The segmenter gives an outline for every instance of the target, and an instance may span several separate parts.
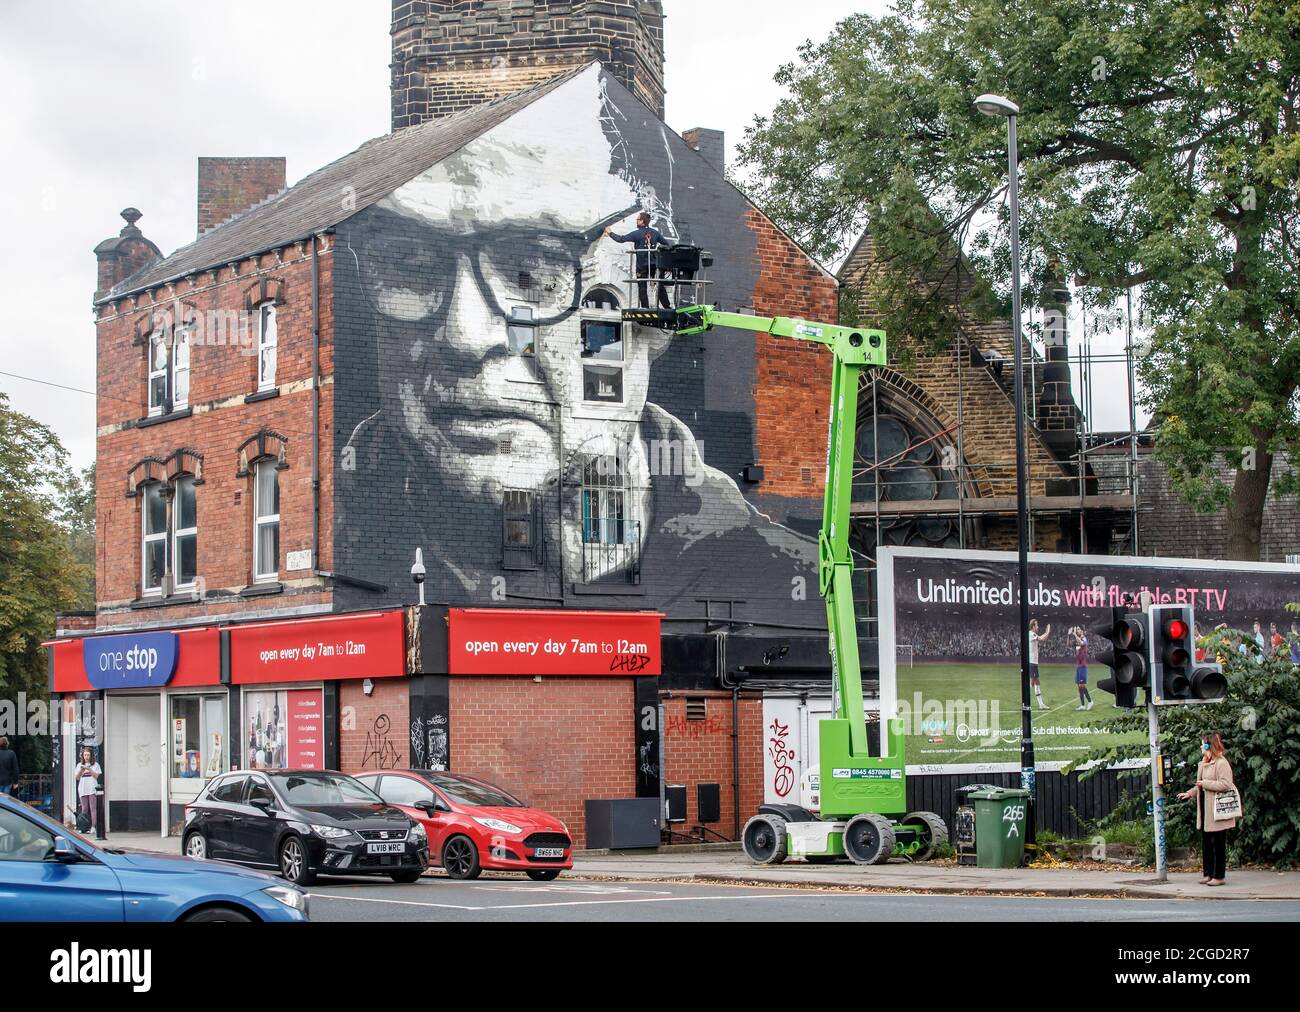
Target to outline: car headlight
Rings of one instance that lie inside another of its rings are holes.
[[[409,831],[409,838],[412,842],[421,843],[427,842],[427,833],[423,826],[417,822]]]
[[[501,833],[518,834],[522,832],[521,828],[502,820],[489,817],[486,818],[474,817],[474,821],[488,828]]]
[[[278,885],[265,888],[263,892],[282,904],[305,914],[307,910],[307,895],[300,890]]]
[[[320,836],[330,839],[336,839],[353,836],[351,831],[343,828],[319,825],[312,824],[310,828],[315,833]]]

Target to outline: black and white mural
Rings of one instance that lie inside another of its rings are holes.
[[[750,335],[722,331],[683,339],[620,321],[620,310],[636,297],[630,249],[605,234],[630,232],[643,209],[667,239],[701,245],[715,257],[710,298],[730,309],[748,310],[757,276],[755,234],[745,224],[745,198],[615,81],[593,65],[339,227],[335,253],[336,417],[335,569],[389,586],[389,596],[403,597],[414,548],[424,548],[430,602],[540,604],[661,609],[678,618],[729,613],[752,623],[824,628],[824,609],[817,596],[816,501],[798,505],[803,517],[764,515],[741,488],[740,471],[757,460],[754,429],[755,350]],[[358,592],[357,606],[377,603],[375,595]]]

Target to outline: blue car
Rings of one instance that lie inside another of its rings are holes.
[[[100,847],[18,800],[0,793],[0,921],[168,922],[172,921],[287,922],[308,920],[307,894],[294,885],[253,870],[177,856],[136,853]]]

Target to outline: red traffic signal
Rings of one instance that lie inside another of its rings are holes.
[[[1227,694],[1227,682],[1220,665],[1197,663],[1193,631],[1195,626],[1192,606],[1171,604],[1151,606],[1153,638],[1150,649],[1152,697],[1157,706],[1221,701]]]

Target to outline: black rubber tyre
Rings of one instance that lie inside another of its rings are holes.
[[[448,839],[444,845],[441,859],[442,865],[449,878],[460,880],[470,880],[478,878],[482,870],[477,846],[468,836],[456,835]]]
[[[786,820],[776,815],[761,813],[747,821],[742,834],[742,845],[745,853],[755,864],[778,864],[783,862],[788,854]]]
[[[208,856],[206,839],[200,831],[194,831],[186,836],[183,841],[182,854],[187,857],[198,860],[204,860]]]
[[[917,861],[930,860],[936,847],[947,844],[949,840],[948,828],[940,816],[934,813],[925,811],[919,811],[907,814],[901,821],[901,826],[916,827],[920,833],[921,847],[911,855],[912,860]]]
[[[279,866],[282,877],[299,885],[308,886],[316,881],[316,873],[310,869],[306,846],[298,836],[290,835],[282,841],[279,851]]]
[[[535,881],[547,882],[555,880],[561,874],[561,869],[539,869],[537,870],[528,870],[526,873],[529,878]]]
[[[891,823],[882,816],[870,813],[856,816],[845,827],[843,838],[845,852],[854,864],[867,865],[887,862],[893,854],[896,844],[896,837]]]
[[[254,918],[242,911],[229,907],[210,907],[191,914],[182,919],[184,923],[252,923]]]
[[[406,871],[393,872],[388,875],[394,882],[402,884],[410,884],[419,880],[423,874],[421,870],[404,870]]]

